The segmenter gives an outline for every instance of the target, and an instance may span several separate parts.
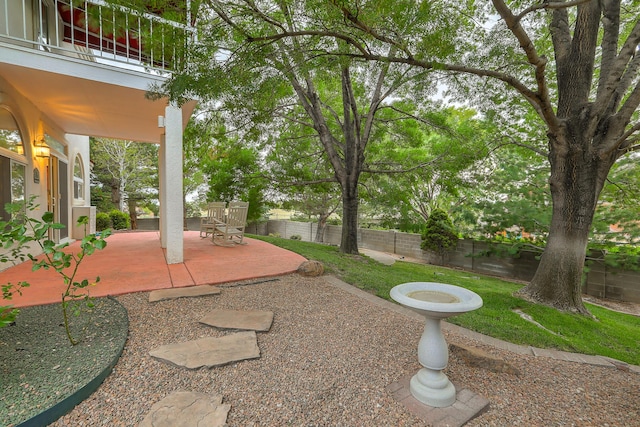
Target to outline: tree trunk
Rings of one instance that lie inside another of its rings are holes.
[[[319,214],[318,224],[315,237],[315,242],[320,243],[324,242],[324,236],[326,228],[327,222],[327,221],[329,214]]]
[[[131,230],[136,230],[138,229],[137,224],[137,211],[136,213],[137,201],[134,199],[129,199],[128,202],[128,207],[130,219]]]
[[[359,254],[357,239],[358,221],[358,193],[357,184],[349,183],[346,188],[343,188],[342,196],[343,206],[343,220],[340,251],[343,253],[354,254]]]
[[[562,127],[566,136],[557,137],[550,134],[550,151],[549,158],[551,167],[550,186],[553,206],[551,223],[547,245],[532,281],[518,293],[524,298],[555,307],[561,310],[589,314],[582,301],[582,276],[590,230],[599,195],[609,170],[614,162],[614,158],[604,158],[592,149],[591,138],[583,133],[583,127],[579,125]]]
[[[111,184],[110,188],[111,192],[111,200],[114,205],[115,205],[116,209],[122,210],[121,201],[122,195],[120,191],[120,186],[119,182],[114,180]]]

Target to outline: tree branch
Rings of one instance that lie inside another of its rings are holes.
[[[535,78],[537,85],[537,91],[534,96],[528,101],[538,103],[538,110],[542,115],[542,117],[549,127],[551,132],[557,132],[559,128],[559,122],[556,116],[551,102],[549,98],[549,92],[545,74],[545,69],[548,61],[546,57],[538,55],[537,51],[533,43],[524,29],[520,24],[518,19],[512,12],[503,0],[493,0],[493,4],[510,31],[516,38],[527,57],[529,63],[535,67]]]
[[[563,2],[550,2],[544,1],[541,3],[535,4],[524,10],[515,17],[519,21],[525,16],[530,13],[538,10],[545,9],[553,10],[554,9],[564,9],[582,4],[592,0],[573,0],[575,1]]]
[[[602,76],[598,89],[598,95],[594,105],[598,105],[598,109],[594,110],[594,114],[600,116],[608,108],[615,107],[631,84],[634,76],[626,73],[625,78],[622,77],[626,70],[637,69],[638,65],[634,56],[640,42],[640,19],[635,25],[625,42],[615,60],[609,68],[609,72],[604,82]],[[615,43],[607,47],[610,49],[617,49],[617,39]],[[617,93],[617,99],[612,100],[613,95]]]

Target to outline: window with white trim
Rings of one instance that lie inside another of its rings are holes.
[[[76,155],[74,163],[73,176],[73,196],[76,203],[84,202],[84,194],[85,176],[81,158],[80,155]]]

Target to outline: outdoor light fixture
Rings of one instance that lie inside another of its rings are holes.
[[[34,142],[34,152],[36,157],[43,158],[49,158],[51,153],[50,148],[46,143],[43,138]]]

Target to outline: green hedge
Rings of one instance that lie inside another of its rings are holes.
[[[110,217],[113,229],[117,230],[130,229],[130,220],[129,215],[121,211],[117,210],[113,210],[109,212],[109,217]]]

